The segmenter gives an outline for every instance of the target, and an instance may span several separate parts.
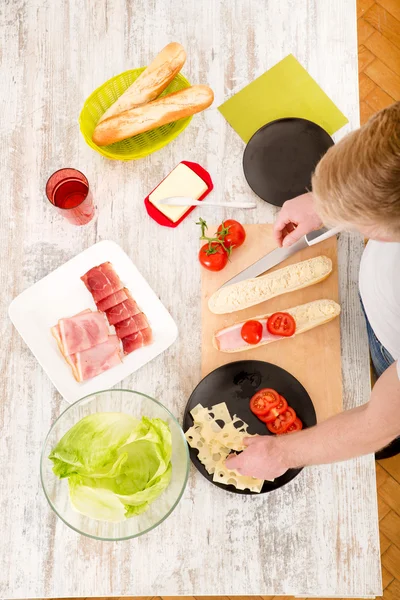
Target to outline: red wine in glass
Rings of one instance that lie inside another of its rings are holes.
[[[46,187],[46,193],[49,200],[70,223],[76,225],[84,225],[90,222],[95,214],[95,209],[92,196],[87,179],[82,173],[74,169],[60,169],[52,175],[48,181]]]

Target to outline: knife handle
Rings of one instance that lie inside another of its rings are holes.
[[[330,229],[322,228],[318,230],[313,231],[309,233],[305,236],[305,239],[308,245],[308,246],[312,246],[316,244],[326,240],[338,234],[342,230],[338,227]]]

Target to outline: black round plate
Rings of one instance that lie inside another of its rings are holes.
[[[208,408],[220,402],[225,402],[232,417],[236,415],[248,425],[248,434],[272,435],[261,421],[250,411],[249,402],[252,396],[260,389],[267,387],[273,388],[286,398],[290,406],[294,408],[303,423],[304,428],[316,425],[316,413],[310,397],[305,389],[296,378],[283,369],[273,364],[262,361],[252,360],[243,360],[221,366],[209,374],[200,382],[192,393],[186,407],[183,420],[183,426],[184,432],[194,424],[190,412],[199,403]],[[238,490],[232,485],[228,486],[212,481],[213,476],[209,474],[197,457],[197,450],[190,448],[191,460],[200,473],[213,484],[228,491],[241,494],[257,494],[248,490]],[[281,487],[296,477],[302,469],[291,469],[272,482],[264,482],[261,493],[269,492]]]
[[[257,131],[249,141],[245,149],[243,159],[243,167],[246,180],[253,191],[262,199],[276,206],[281,206],[287,200],[309,191],[311,187],[311,178],[316,166],[321,158],[334,143],[328,133],[318,125],[308,120],[297,118],[285,118],[268,123]]]

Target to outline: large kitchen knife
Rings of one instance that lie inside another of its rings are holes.
[[[292,245],[288,247],[277,248],[266,255],[245,269],[222,285],[220,289],[226,286],[234,284],[244,280],[254,278],[270,269],[301,250],[314,245],[332,237],[340,232],[339,228],[328,229],[324,228],[311,232],[303,237]]]

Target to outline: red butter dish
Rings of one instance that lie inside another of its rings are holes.
[[[147,212],[152,219],[162,226],[174,228],[178,226],[196,207],[189,207],[179,220],[175,222],[172,221],[150,202],[149,197],[169,175],[169,173],[149,194],[145,199],[144,202]],[[210,174],[202,167],[197,163],[186,161],[182,161],[178,164],[183,164],[193,171],[196,175],[202,179],[207,186],[207,190],[197,199],[201,201],[213,190],[213,183]]]

